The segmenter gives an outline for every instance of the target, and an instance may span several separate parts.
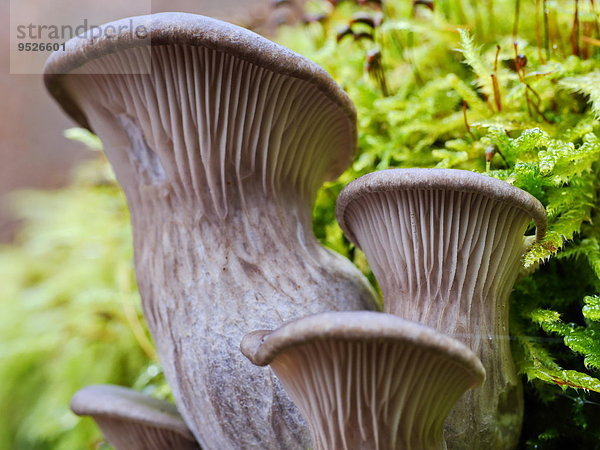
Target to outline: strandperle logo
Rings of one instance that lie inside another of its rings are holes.
[[[134,27],[132,20],[118,25],[109,25],[102,27],[95,25],[89,25],[88,20],[84,19],[82,23],[78,25],[33,24],[33,23],[16,25],[16,38],[20,40],[32,40],[43,41],[58,40],[62,43],[67,40],[77,37],[88,39],[98,39],[102,37],[110,37],[129,33],[133,37],[140,39],[146,39],[148,36],[148,29],[143,25],[138,25]]]
[[[41,11],[31,2],[35,0],[12,0],[11,5],[10,30],[10,74],[41,74],[45,64],[52,52],[67,50],[67,42],[71,40],[84,40],[91,45],[100,40],[122,39],[142,41],[150,38],[150,23],[126,19],[104,25],[107,21],[102,14],[96,15],[77,16],[68,9],[62,12],[54,10]]]

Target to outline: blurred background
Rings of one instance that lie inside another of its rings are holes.
[[[47,94],[40,75],[10,75],[9,66],[10,0],[0,0],[0,15],[2,22],[0,33],[0,102],[0,242],[7,242],[11,240],[16,229],[16,222],[6,206],[6,194],[19,188],[56,188],[66,183],[70,169],[88,155],[82,145],[63,137],[63,131],[74,125]],[[54,0],[42,3],[44,7],[25,12],[33,21],[50,7],[57,12],[75,11],[85,17],[104,17],[106,22],[128,16],[144,14],[150,12],[178,11],[196,13],[227,20],[250,28],[263,34],[271,35],[277,23],[297,21],[294,5],[273,9],[273,0],[151,0],[136,3],[113,0],[98,2],[91,1]]]

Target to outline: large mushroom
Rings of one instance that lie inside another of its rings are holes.
[[[250,364],[237,350],[246,330],[276,326],[288,320],[323,311],[373,308],[373,293],[367,281],[348,260],[320,246],[312,234],[311,209],[316,191],[325,180],[336,178],[351,160],[356,145],[355,111],[348,97],[323,70],[306,59],[247,30],[206,17],[180,13],[165,13],[113,22],[66,43],[66,49],[52,54],[45,67],[45,86],[68,114],[101,137],[106,153],[127,196],[133,227],[136,270],[144,311],[179,410],[204,449],[305,447],[310,436],[299,414],[274,377]]]
[[[108,442],[118,450],[165,450],[169,449],[186,450],[199,450],[200,448],[173,404],[154,398],[133,390],[113,385],[92,385],[79,390],[71,400],[71,409],[79,416],[91,416],[99,426]]]
[[[464,343],[478,355],[486,370],[487,378],[482,388],[466,393],[448,419],[447,439],[451,448],[485,448],[502,449],[514,447],[519,437],[523,410],[521,387],[511,355],[508,324],[508,298],[520,270],[520,260],[526,248],[524,234],[532,218],[536,223],[538,240],[542,237],[546,228],[545,210],[540,202],[526,192],[499,180],[467,171],[442,169],[391,169],[366,175],[350,183],[338,197],[337,217],[347,237],[364,251],[382,290],[385,311],[427,325]]]
[[[445,418],[457,400],[465,391],[481,384],[486,374],[478,358],[464,345],[425,326],[384,313],[360,311],[317,314],[288,323],[274,331],[256,331],[247,335],[242,342],[241,350],[253,363],[263,366],[269,364],[299,407],[309,424],[314,450],[334,450],[375,449],[379,450],[414,449],[442,450],[446,448],[443,435]]]

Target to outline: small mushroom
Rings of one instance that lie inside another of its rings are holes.
[[[288,320],[328,310],[373,309],[373,291],[358,269],[346,259],[322,247],[312,233],[311,212],[316,192],[324,181],[334,179],[351,163],[356,144],[356,117],[352,102],[327,73],[307,59],[252,32],[224,22],[192,14],[166,13],[125,19],[99,27],[91,37],[78,37],[66,43],[66,49],[52,54],[45,67],[45,85],[64,110],[85,127],[94,130],[103,141],[107,155],[126,194],[131,212],[137,277],[147,321],[179,409],[203,448],[305,448],[309,435],[299,413],[273,376],[255,368],[238,351],[240,341],[249,328],[276,327]]]
[[[109,385],[92,385],[79,390],[74,396],[71,402],[71,408],[74,413],[81,416],[91,416],[99,426],[108,442],[118,450],[165,450],[169,449],[186,450],[200,450],[199,446],[173,404],[148,396],[136,391],[119,386]]]
[[[485,377],[485,372],[479,360],[466,346],[425,326],[384,313],[360,311],[317,314],[288,323],[274,331],[256,331],[249,334],[242,341],[241,350],[253,363],[262,366],[269,364],[308,422],[314,449],[428,449],[433,450],[446,448],[443,435],[443,424],[448,413],[460,396],[469,389],[479,385]]]
[[[523,411],[521,385],[512,359],[508,323],[508,299],[520,269],[520,260],[529,240],[523,237],[532,217],[537,227],[537,239],[542,239],[546,229],[546,215],[542,204],[528,193],[505,182],[468,171],[445,169],[391,169],[368,174],[350,183],[338,197],[337,218],[347,237],[364,251],[383,292],[384,311],[427,325],[464,343],[480,358],[487,373],[486,384],[464,396],[449,417],[446,437],[450,448],[487,448],[502,449],[514,447],[519,436]]]

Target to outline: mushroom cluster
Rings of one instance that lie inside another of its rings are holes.
[[[480,358],[486,371],[486,381],[480,389],[471,391],[461,398],[448,419],[446,434],[450,448],[470,449],[479,448],[509,449],[515,447],[519,437],[523,411],[521,387],[511,355],[508,325],[508,298],[519,273],[521,257],[532,240],[524,234],[531,220],[536,223],[536,239],[542,239],[546,229],[546,213],[540,202],[528,193],[502,181],[468,171],[444,169],[390,169],[366,175],[350,183],[340,194],[337,204],[337,218],[347,237],[364,251],[382,290],[385,311],[429,326],[464,343]]]
[[[288,320],[319,312],[374,308],[373,291],[361,273],[348,260],[322,247],[312,234],[311,213],[315,193],[325,180],[336,178],[352,160],[356,141],[355,109],[346,95],[324,71],[304,58],[245,29],[205,17],[188,14],[168,13],[128,19],[105,25],[91,37],[79,37],[67,42],[65,50],[52,54],[45,68],[45,85],[67,113],[102,138],[107,155],[127,196],[133,228],[136,273],[145,314],[180,412],[203,448],[293,448],[309,446],[309,435],[299,413],[272,374],[253,366],[239,351],[240,341],[249,330],[277,326]],[[116,35],[101,30],[124,30]]]
[[[375,312],[375,293],[359,270],[346,259],[321,246],[312,234],[311,211],[316,193],[325,180],[335,179],[351,162],[356,144],[356,111],[346,94],[322,69],[301,56],[244,29],[206,17],[176,12],[123,19],[71,40],[47,61],[44,80],[50,93],[74,120],[99,135],[131,209],[136,271],[145,315],[179,411],[117,387],[88,387],[76,394],[71,407],[78,414],[94,416],[109,441],[118,448],[292,449],[297,448],[446,448],[473,448],[490,442],[493,448],[511,448],[521,420],[521,400],[507,339],[507,298],[517,275],[525,230],[532,216],[543,235],[544,209],[529,195],[500,181],[462,171],[384,171],[355,180],[340,196],[337,217],[348,237],[364,250],[384,292],[385,312]],[[464,392],[484,382],[483,387],[460,399]],[[450,416],[444,439],[444,422]]]

